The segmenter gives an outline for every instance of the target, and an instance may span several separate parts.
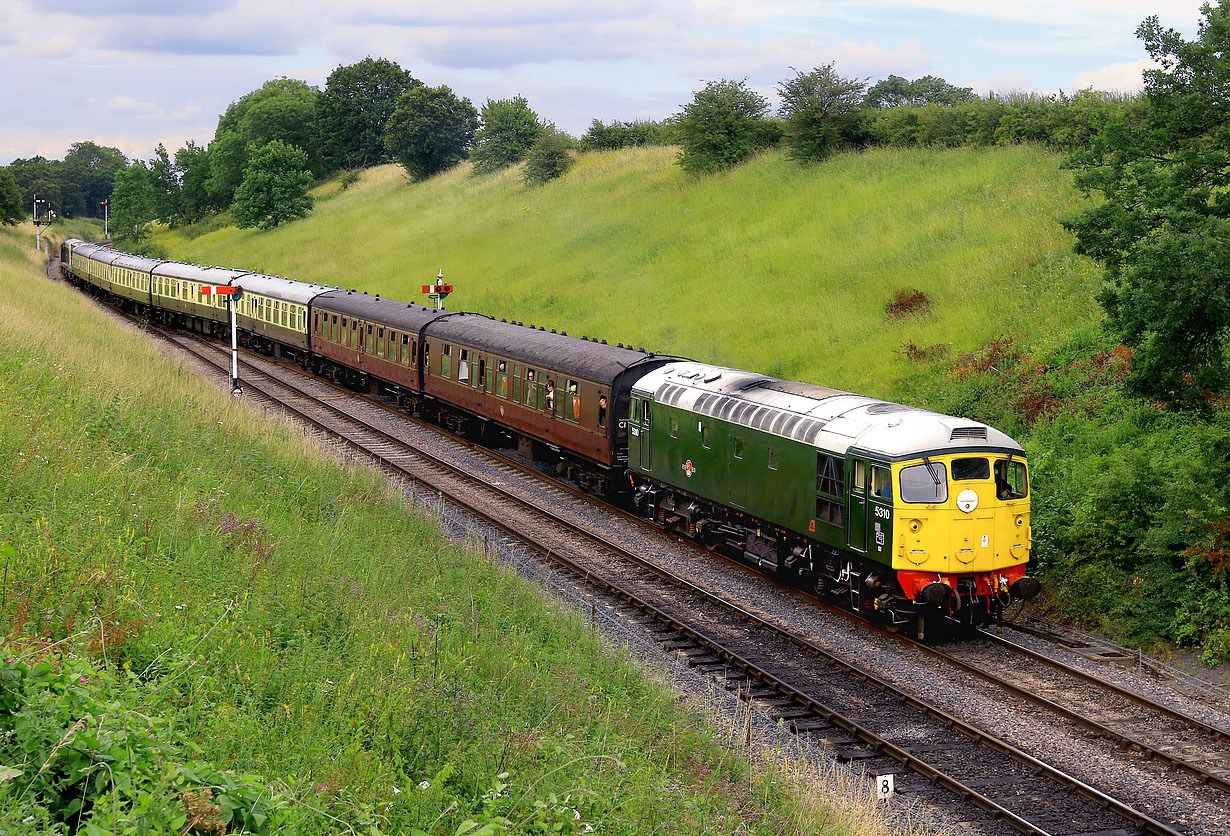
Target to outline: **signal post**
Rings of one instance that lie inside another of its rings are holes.
[[[443,301],[454,290],[453,285],[443,283],[442,268],[437,278],[436,284],[422,285],[422,292],[427,295],[436,302],[436,310],[443,310]]]
[[[237,329],[237,319],[236,302],[242,298],[243,290],[237,286],[216,286],[204,285],[201,290],[203,296],[227,296],[230,322],[232,357],[232,395],[237,398],[243,395],[243,391],[238,376]]]

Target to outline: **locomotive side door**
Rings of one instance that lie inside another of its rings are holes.
[[[848,545],[851,550],[863,553],[867,551],[867,519],[868,515],[867,486],[868,467],[866,462],[860,459],[852,459],[847,470],[849,476],[847,529]]]

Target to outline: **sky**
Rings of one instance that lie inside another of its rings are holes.
[[[0,0],[0,165],[38,154],[59,159],[74,141],[87,140],[118,148],[130,158],[148,159],[160,141],[172,152],[189,140],[207,145],[226,106],[274,77],[296,78],[323,89],[330,71],[370,56],[393,60],[429,86],[445,84],[474,103],[523,95],[543,120],[579,137],[592,120],[661,119],[678,112],[708,80],[742,79],[777,106],[776,86],[795,73],[833,62],[840,75],[876,81],[893,74],[911,79],[930,74],[979,91],[1138,90],[1149,60],[1134,31],[1147,16],[1157,15],[1163,24],[1194,38],[1202,0],[628,0],[449,0],[37,0]]]

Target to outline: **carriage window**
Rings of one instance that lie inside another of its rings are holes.
[[[497,371],[495,393],[499,398],[507,398],[508,388],[506,361],[498,361]]]
[[[383,358],[386,354],[386,341],[384,328],[379,328],[377,334],[377,356]]]
[[[513,369],[512,386],[512,400],[517,403],[522,403],[522,367],[518,365],[514,365]]]
[[[600,393],[598,407],[598,425],[601,429],[606,427],[608,406],[607,397],[606,393]]]
[[[574,380],[568,380],[567,393],[568,396],[565,405],[565,415],[566,419],[574,422],[580,422],[581,401],[578,383]]]
[[[532,368],[527,368],[526,372],[524,396],[525,395],[524,401],[526,405],[533,407],[542,408],[538,405],[539,395],[539,387],[536,381],[536,371]]]
[[[373,353],[373,326],[367,323],[366,327],[365,352],[370,354]]]
[[[952,477],[953,481],[977,480],[985,480],[990,478],[990,468],[988,459],[979,457],[980,458],[962,458],[953,460],[951,464],[952,468]]]
[[[470,383],[469,366],[469,349],[461,348],[460,353],[457,378],[458,382],[465,383]]]
[[[395,363],[399,362],[399,345],[396,332],[390,331],[388,337],[388,359]]]
[[[891,472],[888,468],[880,466],[872,466],[871,471],[871,494],[876,497],[892,500],[892,491]]]
[[[929,464],[915,465],[902,469],[899,476],[902,501],[913,503],[939,503],[947,500],[947,470],[945,464],[933,462]]]
[[[1012,460],[1000,460],[995,463],[996,496],[1000,499],[1022,499],[1028,495],[1027,473],[1024,462]]]
[[[554,413],[556,406],[555,384],[553,380],[547,378],[544,388],[544,408],[549,412]]]
[[[478,374],[475,380],[475,384],[477,388],[485,388],[486,376],[486,362],[485,358],[481,358],[478,362]]]
[[[441,365],[441,376],[447,378],[451,377],[452,358],[451,357],[451,344],[444,344],[442,348]],[[465,356],[465,351],[463,348],[462,355]]]

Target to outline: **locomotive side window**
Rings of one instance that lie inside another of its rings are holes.
[[[443,344],[442,348],[440,373],[443,378],[451,378],[452,359],[451,358],[451,344]],[[458,379],[460,380],[460,375]],[[464,348],[463,353],[464,356]]]
[[[767,465],[770,470],[778,471],[778,453],[776,447],[769,446],[767,449]]]
[[[744,443],[742,438],[736,436],[733,439],[733,456],[737,459],[744,459]]]
[[[953,481],[977,480],[985,480],[990,478],[990,470],[989,461],[985,458],[963,458],[952,460],[952,477]]]
[[[701,439],[703,448],[710,449],[712,444],[711,428],[708,426],[702,426],[701,431],[702,438]]]
[[[673,416],[670,419],[669,432],[670,438],[678,438],[679,423],[677,417]]]
[[[947,483],[947,470],[944,463],[933,463],[916,465],[902,469],[900,475],[901,497],[903,501],[911,503],[938,503],[946,501],[948,496]]]
[[[995,472],[996,494],[998,498],[1004,500],[1025,498],[1028,494],[1027,472],[1024,463],[1012,460],[1000,460],[995,463]]]
[[[844,524],[844,504],[842,500],[845,485],[844,460],[824,453],[817,453],[816,516],[817,520],[839,527]],[[858,470],[856,461],[856,480]],[[854,484],[861,485],[857,480]]]

